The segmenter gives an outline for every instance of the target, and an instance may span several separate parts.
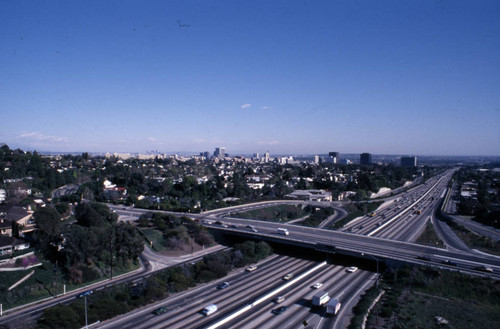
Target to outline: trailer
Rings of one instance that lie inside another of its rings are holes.
[[[341,304],[337,298],[333,298],[335,299],[330,299],[326,306],[326,313],[327,315],[331,315],[333,316],[337,314],[341,307]]]
[[[329,302],[330,298],[330,297],[327,292],[324,291],[320,291],[314,295],[312,299],[312,305],[320,307],[325,305],[325,304]]]

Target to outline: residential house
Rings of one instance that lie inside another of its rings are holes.
[[[0,256],[3,255],[12,254],[14,251],[28,249],[30,246],[29,242],[11,237],[4,236],[0,236]]]
[[[7,218],[0,218],[0,235],[5,236],[12,237],[12,223],[11,221],[6,219]]]
[[[35,222],[33,216],[33,212],[30,206],[26,208],[21,207],[17,206],[13,206],[10,210],[7,211],[6,219],[16,223],[19,227],[19,234],[22,238],[25,233],[31,232],[35,230]]]

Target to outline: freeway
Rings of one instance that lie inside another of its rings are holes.
[[[322,283],[320,290],[328,291],[332,297],[342,298],[355,292],[363,282],[374,278],[374,274],[360,270],[346,275],[346,267],[282,256],[275,256],[258,264],[258,268],[251,272],[240,270],[220,280],[203,285],[186,292],[177,294],[166,300],[98,326],[102,328],[255,328],[295,328],[305,321],[328,327],[332,327],[337,318],[326,318],[322,308],[314,308],[311,304],[312,296],[318,291],[312,286],[318,282]],[[219,310],[211,316],[203,316],[200,311],[209,304],[216,304]],[[282,315],[276,315],[271,312],[279,306],[288,306],[288,311]],[[216,285],[226,281],[230,285],[224,289],[216,289]],[[277,296],[284,296],[284,302],[278,304],[274,301]],[[290,272],[295,277],[287,281],[282,278]],[[164,307],[162,315],[154,315],[154,311]]]
[[[121,322],[111,321],[106,327],[173,328],[255,328],[298,328],[305,320],[310,327],[320,328],[345,327],[343,312],[349,311],[358,295],[376,278],[375,274],[361,270],[348,274],[342,266],[306,263],[302,260],[294,260],[304,265],[294,270],[279,259],[274,258],[259,266],[259,276],[241,271],[232,275],[246,276],[247,280],[231,276],[219,280],[230,282],[229,290],[219,291],[209,284],[154,305],[140,314],[130,314],[122,318]],[[448,172],[412,189],[388,202],[372,216],[364,216],[349,224],[343,232],[278,223],[230,217],[230,213],[239,212],[285,202],[277,201],[255,205],[247,205],[200,214],[186,214],[190,217],[200,219],[210,229],[226,234],[235,235],[329,252],[389,263],[406,263],[435,266],[446,269],[500,278],[500,260],[495,257],[463,251],[453,247],[442,249],[409,243],[414,240],[429,219],[434,222],[433,213],[439,205],[452,172]],[[321,281],[332,297],[337,297],[345,304],[337,317],[333,318],[324,317],[324,309],[311,309],[311,284]],[[284,315],[274,315],[270,312],[278,306],[269,297],[257,305],[255,303],[284,285],[279,278],[289,271],[300,274],[311,270],[312,266],[321,267],[286,288],[284,305],[289,308]],[[217,303],[219,311],[211,317],[203,317],[199,310],[210,303]],[[151,314],[154,308],[160,306],[167,308],[166,315],[156,316]],[[129,216],[137,216],[146,211],[129,210]],[[287,228],[289,235],[278,234],[277,228]],[[485,264],[493,273],[485,272]],[[195,304],[193,297],[202,301]],[[191,293],[191,297],[182,297]]]

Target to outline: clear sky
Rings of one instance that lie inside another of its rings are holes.
[[[190,0],[170,1],[90,1],[2,0],[0,5],[0,141],[12,147],[41,151],[144,152],[148,150],[200,152],[224,145],[229,153],[273,153],[314,154],[327,152],[432,155],[500,155],[500,1],[421,0],[417,1],[330,0],[326,1],[238,1]]]

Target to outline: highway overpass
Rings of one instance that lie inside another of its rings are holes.
[[[229,235],[306,248],[327,253],[370,259],[375,259],[389,266],[399,266],[404,264],[438,266],[444,268],[475,274],[487,274],[500,279],[500,258],[486,254],[466,253],[411,243],[370,236],[349,233],[322,229],[260,221],[226,217],[221,224],[213,223],[213,218],[207,217],[204,221],[206,226],[211,230],[223,235]],[[277,228],[287,228],[289,235],[278,234]],[[484,266],[493,269],[493,274],[480,269]],[[452,265],[444,263],[448,260]],[[256,232],[248,226],[255,228]]]

